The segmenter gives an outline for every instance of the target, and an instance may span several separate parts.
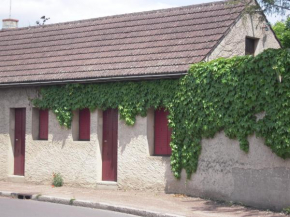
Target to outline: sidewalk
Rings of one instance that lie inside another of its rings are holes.
[[[23,183],[0,182],[0,192],[6,192],[37,195],[42,197],[45,196],[52,196],[49,198],[65,198],[69,200],[73,199],[100,203],[104,203],[118,207],[128,207],[136,209],[151,211],[155,212],[173,214],[173,215],[206,217],[207,216],[221,216],[219,217],[236,216],[284,216],[283,214],[257,210],[234,205],[232,206],[198,198],[187,197],[182,195],[170,195],[159,192],[157,193],[151,192],[112,190],[100,190],[81,188],[66,187],[66,186],[59,188],[53,188],[48,185],[38,185]]]

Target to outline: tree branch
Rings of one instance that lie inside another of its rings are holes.
[[[285,10],[290,10],[290,6],[288,7],[278,5],[272,4],[274,5],[268,5],[268,8],[270,6],[271,7],[275,7]],[[289,2],[290,2],[290,1],[289,0]]]

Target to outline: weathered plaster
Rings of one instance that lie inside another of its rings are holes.
[[[270,29],[267,32],[264,27],[265,27],[266,22],[261,15],[256,14],[254,15],[247,15],[242,16],[231,29],[227,35],[215,49],[207,58],[208,61],[221,57],[226,57],[241,56],[245,55],[245,40],[246,36],[250,37],[259,38],[259,41],[257,45],[255,55],[259,54],[264,50],[270,48],[280,48],[280,44],[276,39],[273,33]]]
[[[51,183],[53,171],[61,173],[66,184],[71,185],[95,186],[100,175],[97,170],[98,163],[97,156],[100,150],[99,146],[99,142],[97,134],[98,128],[98,112],[96,111],[91,114],[91,141],[73,141],[72,131],[60,126],[55,116],[51,111],[49,114],[49,136],[48,141],[41,141],[36,139],[36,135],[32,136],[32,128],[35,130],[35,116],[33,118],[33,108],[28,98],[33,98],[36,94],[36,89],[30,88],[23,89],[21,88],[16,88],[12,89],[0,89],[0,103],[2,108],[0,116],[1,120],[0,125],[0,179],[7,179],[9,175],[13,175],[13,143],[14,139],[13,132],[14,125],[13,114],[13,108],[26,108],[26,142],[25,165],[25,180],[37,183]]]
[[[239,143],[226,137],[223,132],[217,134],[214,139],[204,139],[202,142],[202,151],[197,172],[193,174],[191,180],[185,180],[186,174],[183,172],[181,181],[177,181],[173,176],[170,169],[170,158],[164,157],[150,156],[149,147],[150,134],[146,133],[147,125],[153,121],[148,119],[154,116],[149,116],[145,118],[138,117],[136,124],[132,127],[127,126],[121,121],[119,128],[120,138],[119,156],[118,181],[119,187],[123,189],[158,190],[164,190],[170,193],[182,193],[190,195],[221,200],[240,202],[244,204],[264,208],[281,209],[290,205],[290,160],[283,160],[271,151],[264,143],[263,139],[257,138],[254,135],[249,137],[250,145],[250,152],[246,153],[240,150]]]
[[[137,117],[135,126],[127,126],[123,121],[119,120],[118,131],[118,187],[122,189],[159,190],[171,193],[184,193],[190,195],[230,201],[241,202],[245,204],[265,208],[279,209],[289,206],[290,196],[290,160],[284,160],[278,157],[265,145],[263,140],[253,136],[249,137],[251,151],[247,154],[240,150],[238,142],[227,138],[223,132],[217,134],[214,139],[203,139],[202,144],[202,151],[197,172],[192,176],[191,180],[186,180],[184,170],[180,181],[176,180],[171,173],[169,157],[153,156],[154,142],[154,111],[149,109],[147,117]],[[97,187],[101,181],[102,168],[101,149],[103,119],[101,111],[96,111],[91,114],[91,141],[73,141],[72,130],[60,127],[55,116],[51,111],[49,115],[49,136],[48,141],[40,141],[32,137],[33,109],[28,99],[36,95],[36,89],[13,89],[0,89],[0,104],[3,110],[0,114],[1,121],[0,126],[0,180],[8,180],[9,175],[13,175],[13,108],[26,107],[26,146],[25,181],[37,183],[51,183],[53,172],[60,172],[63,176],[66,185],[78,185],[88,187]]]
[[[32,138],[33,140],[37,140],[39,137],[39,109],[37,108],[32,108]],[[14,117],[10,119],[11,121],[14,120]]]
[[[164,190],[166,176],[165,171],[167,166],[169,165],[170,159],[169,157],[159,157],[150,155],[148,140],[151,140],[147,136],[147,118],[137,117],[136,122],[134,126],[128,126],[122,121],[119,122],[119,138],[118,161],[118,183],[121,189],[160,190]]]
[[[240,202],[244,204],[264,208],[280,209],[289,206],[290,196],[290,181],[289,176],[290,160],[284,160],[273,153],[268,147],[264,145],[264,140],[253,135],[249,137],[250,147],[250,152],[247,154],[240,150],[238,142],[234,140],[227,139],[222,131],[213,139],[209,139],[203,140],[202,145],[203,150],[200,159],[197,173],[193,176],[190,182],[188,182],[186,191],[193,195],[233,201]],[[200,191],[197,195],[195,191],[196,187]]]

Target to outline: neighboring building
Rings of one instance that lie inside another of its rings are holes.
[[[212,3],[139,13],[130,14],[35,27],[0,30],[0,180],[21,181],[40,183],[51,183],[53,172],[59,172],[63,175],[65,184],[101,188],[108,187],[126,189],[153,190],[164,190],[168,192],[183,193],[217,199],[237,201],[262,207],[281,208],[289,198],[290,194],[281,189],[275,188],[274,193],[270,187],[266,187],[265,174],[267,174],[267,186],[275,187],[279,178],[283,184],[287,177],[282,174],[290,168],[290,163],[277,157],[264,145],[262,140],[250,137],[251,150],[248,155],[239,150],[238,142],[226,138],[222,132],[213,139],[203,141],[203,149],[198,170],[189,181],[185,181],[185,176],[178,182],[171,173],[169,156],[171,151],[168,144],[170,133],[167,128],[166,112],[149,110],[146,118],[138,117],[135,125],[131,127],[118,119],[118,111],[111,109],[103,112],[98,110],[92,113],[87,109],[75,112],[71,130],[61,128],[52,112],[40,111],[32,106],[29,99],[37,96],[39,87],[46,85],[58,85],[70,83],[86,83],[178,78],[186,74],[191,64],[221,57],[230,57],[236,55],[257,54],[268,48],[280,48],[279,43],[262,15],[243,15],[244,6],[240,4],[229,4],[225,2]],[[9,23],[8,27],[18,25]]]

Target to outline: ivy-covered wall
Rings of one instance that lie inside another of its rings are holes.
[[[248,56],[225,59],[221,58],[210,62],[203,62],[192,66],[186,76],[178,80],[163,80],[136,82],[125,82],[101,84],[72,84],[64,86],[56,86],[41,88],[41,98],[33,100],[34,105],[41,108],[49,108],[56,114],[60,124],[70,128],[73,110],[89,107],[92,111],[97,108],[104,110],[110,107],[119,109],[121,119],[125,120],[128,125],[134,125],[135,119],[137,115],[145,116],[149,108],[165,107],[170,111],[169,122],[172,132],[172,146],[171,167],[175,177],[180,178],[182,168],[186,170],[188,179],[196,171],[201,150],[201,138],[211,138],[222,129],[229,138],[238,140],[243,151],[248,152],[250,147],[247,138],[255,132],[260,137],[265,138],[265,142],[279,157],[288,158],[290,154],[290,52],[286,49],[270,49],[255,57]],[[265,118],[256,121],[256,114],[265,112]]]

